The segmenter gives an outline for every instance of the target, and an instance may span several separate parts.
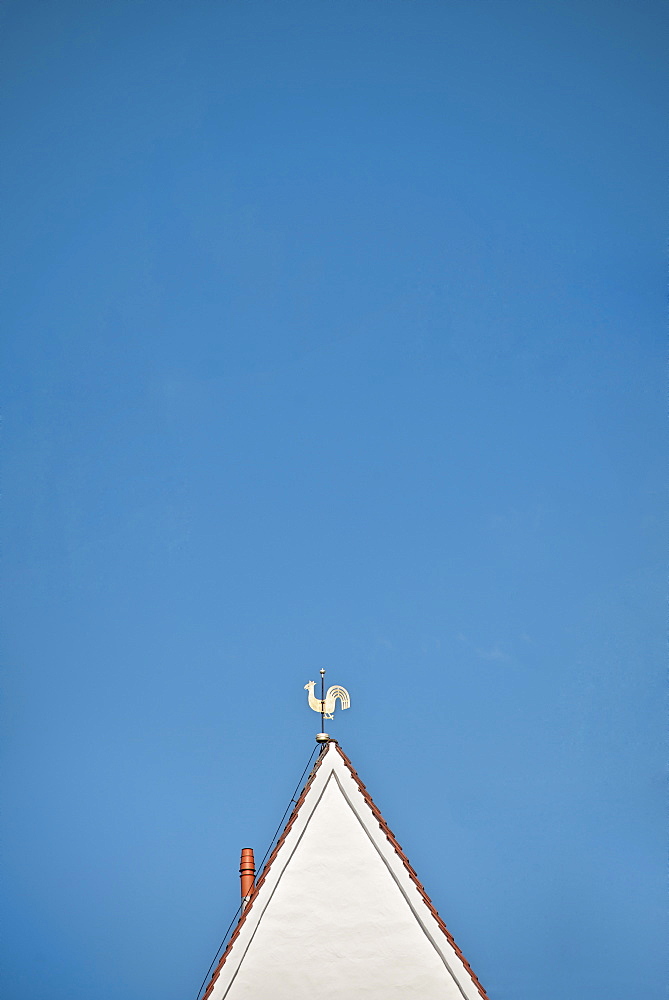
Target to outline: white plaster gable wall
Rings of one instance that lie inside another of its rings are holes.
[[[367,1000],[464,1000],[481,1000],[477,988],[421,896],[334,745],[330,744],[294,823],[257,896],[212,991],[211,1000],[315,1000],[350,1000],[357,997]]]

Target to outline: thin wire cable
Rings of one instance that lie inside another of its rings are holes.
[[[258,881],[264,870],[264,866],[284,825],[285,820],[292,807],[297,801],[295,797],[300,789],[315,754],[321,748],[317,745],[312,751],[287,807],[275,832],[268,848],[258,867],[255,881]],[[207,972],[197,993],[196,1000],[200,998],[203,989],[208,981],[213,968],[222,950],[235,923],[238,919],[243,908],[243,900],[233,916]]]

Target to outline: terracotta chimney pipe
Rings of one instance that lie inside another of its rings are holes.
[[[248,903],[254,884],[255,876],[255,866],[253,848],[243,848],[241,852],[240,870],[241,882],[241,892],[242,900],[244,904]]]

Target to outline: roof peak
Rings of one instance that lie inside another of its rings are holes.
[[[401,847],[339,742],[327,737],[281,834],[257,881],[202,1000],[248,1000],[271,983],[274,997],[301,1000],[318,988],[322,997],[337,1000],[362,989],[373,999],[394,996],[397,982],[404,981],[414,997],[450,996],[473,1000],[487,1000],[486,993],[442,920]],[[311,948],[328,984],[324,994],[321,982],[291,981],[291,962],[308,965]],[[386,936],[393,948],[382,962]]]

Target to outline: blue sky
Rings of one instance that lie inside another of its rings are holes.
[[[663,866],[663,506],[666,187],[667,7],[656,0],[239,2],[7,0],[2,11],[4,438],[5,661],[2,730],[5,859],[3,997],[60,1000],[192,1000],[237,903],[239,849],[251,845],[262,855],[312,749],[317,723],[302,686],[321,668],[351,691],[352,707],[331,724],[493,1000],[665,997]]]

